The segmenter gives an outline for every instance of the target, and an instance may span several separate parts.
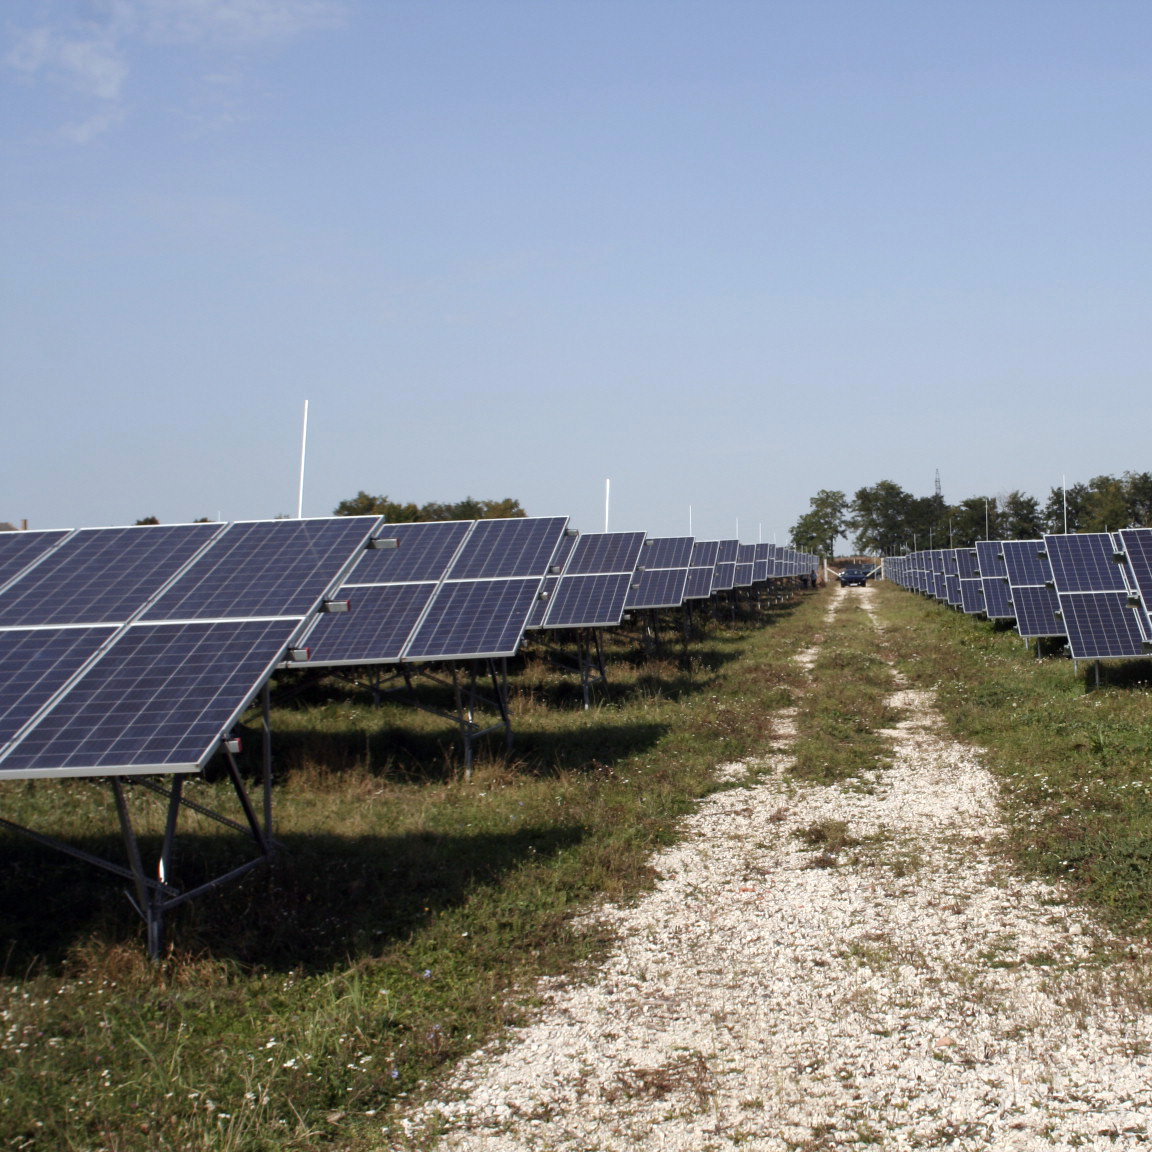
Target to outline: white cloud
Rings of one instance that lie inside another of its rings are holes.
[[[96,0],[85,7],[86,16],[59,13],[59,6],[48,3],[48,22],[14,30],[3,63],[30,80],[51,79],[98,106],[81,123],[65,130],[72,140],[90,140],[123,118],[125,89],[129,86],[133,57],[155,44],[198,46],[231,51],[271,46],[314,31],[342,26],[347,16],[346,0]]]

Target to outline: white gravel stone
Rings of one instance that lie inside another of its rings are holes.
[[[598,915],[618,932],[617,948],[583,981],[549,981],[537,1019],[460,1064],[445,1090],[411,1119],[410,1131],[442,1123],[441,1149],[463,1152],[812,1149],[871,1143],[889,1149],[1131,1149],[1152,1142],[1152,1018],[1129,989],[1146,985],[1151,959],[1141,947],[1123,964],[1101,962],[1102,949],[1117,944],[1083,913],[1068,906],[1059,887],[1011,875],[995,850],[1001,834],[994,780],[981,764],[979,751],[947,740],[930,693],[901,688],[891,698],[903,719],[891,730],[894,764],[855,787],[803,785],[779,772],[763,780],[747,773],[781,761],[795,730],[794,713],[778,717],[776,757],[722,766],[727,779],[750,779],[747,786],[710,796],[685,824],[685,839],[653,859],[660,878],[654,891],[634,906],[602,908]],[[834,866],[813,868],[814,851],[795,833],[832,820],[844,823],[856,844],[842,849]],[[870,589],[838,590],[833,607],[853,598],[870,605]]]

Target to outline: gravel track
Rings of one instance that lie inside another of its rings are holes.
[[[779,716],[777,750],[764,762],[721,766],[746,785],[708,797],[685,823],[685,839],[652,860],[661,878],[653,892],[634,905],[598,910],[620,942],[583,982],[562,980],[543,987],[544,1004],[534,1021],[463,1062],[437,1098],[407,1123],[413,1136],[441,1124],[443,1152],[820,1149],[865,1142],[886,1148],[1021,1149],[1142,1147],[1152,1141],[1152,1016],[1145,1006],[1152,962],[1144,948],[1126,947],[1068,904],[1059,888],[1011,875],[997,851],[996,785],[974,749],[947,740],[931,695],[894,683],[893,766],[848,787],[802,784],[785,775],[794,725],[787,711]],[[810,843],[818,829],[838,831],[841,842],[822,853]],[[837,590],[830,612],[854,596],[871,607],[871,590]],[[810,652],[798,656],[801,677],[813,664]]]

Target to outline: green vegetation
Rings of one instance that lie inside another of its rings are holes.
[[[361,489],[355,497],[341,501],[334,510],[334,514],[344,516],[367,515],[384,515],[389,523],[507,518],[525,517],[526,513],[517,500],[510,498],[499,500],[478,500],[468,497],[453,503],[428,502],[423,505],[395,502],[383,495],[371,495]]]
[[[807,696],[798,714],[798,737],[794,747],[795,765],[792,773],[800,778],[826,783],[845,780],[884,766],[889,761],[890,745],[879,732],[896,718],[884,701],[893,688],[891,672],[881,655],[881,638],[874,622],[858,601],[849,599],[828,623],[811,672],[816,686]]]
[[[970,547],[979,539],[1034,539],[1045,533],[1114,531],[1127,527],[1152,525],[1152,473],[1125,472],[1121,477],[1102,475],[1083,483],[1051,488],[1043,507],[1037,498],[1016,490],[1003,495],[977,495],[949,504],[938,490],[931,496],[916,497],[888,479],[859,489],[849,501],[843,492],[823,490],[810,499],[810,508],[791,530],[793,544],[831,558],[834,539],[850,529],[855,535],[855,547],[859,553],[891,555],[933,547]]]
[[[1011,830],[1011,850],[1022,865],[1042,875],[1065,880],[1119,928],[1148,933],[1152,919],[1152,661],[1103,665],[1101,688],[1094,689],[1093,669],[1059,657],[1038,660],[1016,635],[890,586],[879,586],[883,618],[891,624],[886,633],[902,669],[916,685],[937,688],[939,704],[957,737],[985,748],[984,763],[1001,779]]]
[[[1022,868],[1063,880],[1119,927],[1147,934],[1152,926],[1152,801],[1147,770],[1152,733],[1152,666],[1106,666],[1102,689],[1064,658],[1037,660],[1017,636],[882,583],[870,597],[884,626],[879,630],[851,594],[830,620],[822,615],[833,590],[751,617],[714,623],[703,638],[654,652],[641,635],[610,637],[610,692],[585,713],[578,684],[537,656],[513,671],[516,746],[508,759],[489,749],[466,780],[452,727],[442,720],[373,699],[367,690],[329,680],[276,711],[278,865],[183,908],[173,924],[171,952],[159,966],[145,960],[141,929],[113,882],[29,842],[0,833],[0,1145],[12,1149],[365,1151],[383,1146],[395,1114],[456,1061],[528,1009],[535,977],[574,970],[605,947],[595,928],[574,917],[598,898],[632,899],[652,881],[647,861],[714,782],[715,765],[766,754],[773,745],[773,713],[798,703],[797,774],[821,783],[864,784],[890,753],[884,738],[892,659],[913,685],[933,688],[956,737],[984,746],[983,760],[1003,781],[1012,853]],[[115,827],[104,788],[82,781],[41,781],[0,787],[3,814],[115,855]],[[800,831],[814,868],[859,858],[910,876],[918,865],[917,846],[824,821]],[[215,830],[194,824],[189,856],[224,852]],[[862,944],[861,963],[888,963],[883,940]],[[819,642],[809,673],[793,657]],[[146,834],[159,828],[159,806],[141,822]]]
[[[814,632],[820,596],[735,619],[728,613],[693,644],[645,654],[650,638],[614,634],[609,642],[609,694],[585,713],[578,684],[534,658],[513,674],[516,743],[509,760],[491,751],[465,779],[452,726],[332,680],[275,712],[277,837],[285,848],[277,866],[184,907],[172,920],[172,952],[159,966],[145,960],[141,929],[114,881],[24,839],[0,832],[0,1145],[6,1148],[150,1150],[355,1150],[379,1147],[390,1109],[523,1010],[525,991],[540,974],[569,971],[603,945],[592,928],[573,928],[573,915],[595,898],[628,899],[651,883],[648,856],[674,836],[676,821],[715,785],[714,765],[768,750],[772,713],[789,702],[793,652]],[[3,783],[0,799],[4,815],[117,858],[115,825],[105,788],[83,780]],[[183,857],[224,852],[217,829],[195,825]],[[139,823],[145,838],[160,830],[160,805]],[[203,782],[195,794],[217,798],[224,785]]]

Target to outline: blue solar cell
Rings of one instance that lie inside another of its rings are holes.
[[[957,573],[961,579],[969,579],[979,577],[979,572],[975,549],[961,548],[955,550],[955,557]]]
[[[754,578],[754,563],[738,563],[734,565],[733,582],[733,588],[746,588],[752,585]]]
[[[615,626],[619,624],[623,614],[625,601],[632,578],[631,572],[587,575],[564,575],[552,596],[545,622],[546,628],[593,627]]]
[[[1144,637],[1136,611],[1129,603],[1127,592],[1108,591],[1064,594],[1059,597],[1070,653],[1076,659],[1126,658],[1145,655]]]
[[[680,568],[686,568],[691,565],[694,541],[692,537],[674,537],[670,538],[648,538],[641,549],[638,563],[646,570]]]
[[[81,529],[0,593],[0,626],[123,623],[140,611],[222,528],[214,524]]]
[[[375,517],[334,517],[321,519],[263,521],[231,524],[221,539],[159,598],[142,618],[150,621],[297,616],[309,614],[343,569],[350,566],[379,520]]]
[[[352,599],[352,610],[346,613],[324,614],[319,617],[314,628],[303,642],[310,652],[309,665],[359,664],[395,661],[399,659],[405,644],[437,587],[435,582],[345,587]]]
[[[715,570],[714,565],[694,566],[689,569],[685,584],[684,599],[706,599],[711,595]]]
[[[1044,552],[1044,541],[1037,540],[1015,541],[1001,541],[1000,547],[1011,587],[1043,585],[1052,580],[1052,572],[1048,557]]]
[[[1001,543],[994,541],[978,541],[976,546],[977,552],[977,563],[981,576],[984,594],[985,612],[989,619],[1014,619],[1015,611],[1011,601],[1010,590],[1007,579],[1007,570],[1001,550]]]
[[[448,582],[441,586],[420,626],[411,639],[404,653],[404,660],[416,661],[509,656],[515,654],[542,582],[537,578]]]
[[[282,656],[300,621],[271,621],[129,626],[62,699],[0,760],[0,776],[67,776],[194,771],[202,767],[256,690]]]
[[[718,547],[716,562],[717,564],[728,563],[734,563],[738,560],[739,556],[740,543],[738,539],[731,539],[717,541]]]
[[[1134,584],[1142,601],[1145,615],[1152,614],[1152,529],[1142,528],[1122,530],[1119,535],[1127,557]]]
[[[0,532],[0,588],[1,588],[68,535],[68,530],[54,531],[8,531]]]
[[[712,586],[713,591],[731,590],[734,586],[736,563],[732,562],[722,563],[716,563]]]
[[[1045,535],[1044,542],[1052,569],[1052,578],[1058,593],[1088,591],[1128,591],[1122,568],[1115,558],[1116,545],[1109,533],[1087,533],[1075,535]]]
[[[960,605],[965,614],[973,614],[985,612],[985,604],[982,581],[978,579],[960,579]]]
[[[565,579],[570,575],[614,573],[633,573],[645,538],[642,532],[624,533],[601,533],[581,534],[565,568]]]
[[[534,602],[530,611],[525,625],[526,629],[537,629],[543,627],[552,599],[560,582],[560,576],[549,576],[545,580],[541,589]]]
[[[705,567],[714,568],[718,554],[720,541],[694,541],[691,563],[690,567]]]
[[[451,580],[524,576],[544,576],[568,520],[564,517],[484,520],[478,521],[448,573]]]
[[[79,670],[115,632],[115,627],[80,628],[0,630],[0,746],[8,742]]]
[[[473,521],[447,521],[385,525],[375,534],[381,541],[396,540],[396,548],[366,549],[348,579],[348,585],[439,581],[445,574],[462,542],[472,528]]]
[[[625,604],[626,609],[653,609],[679,607],[685,598],[686,587],[690,570],[685,567],[677,568],[647,569],[634,577]]]
[[[944,594],[945,602],[954,607],[959,607],[961,603],[961,597],[960,580],[958,576],[953,574],[945,574],[944,579]]]
[[[1022,585],[1011,588],[1012,601],[1018,632],[1024,638],[1058,637],[1066,635],[1064,623],[1059,614],[1060,605],[1054,589],[1043,586]]]

